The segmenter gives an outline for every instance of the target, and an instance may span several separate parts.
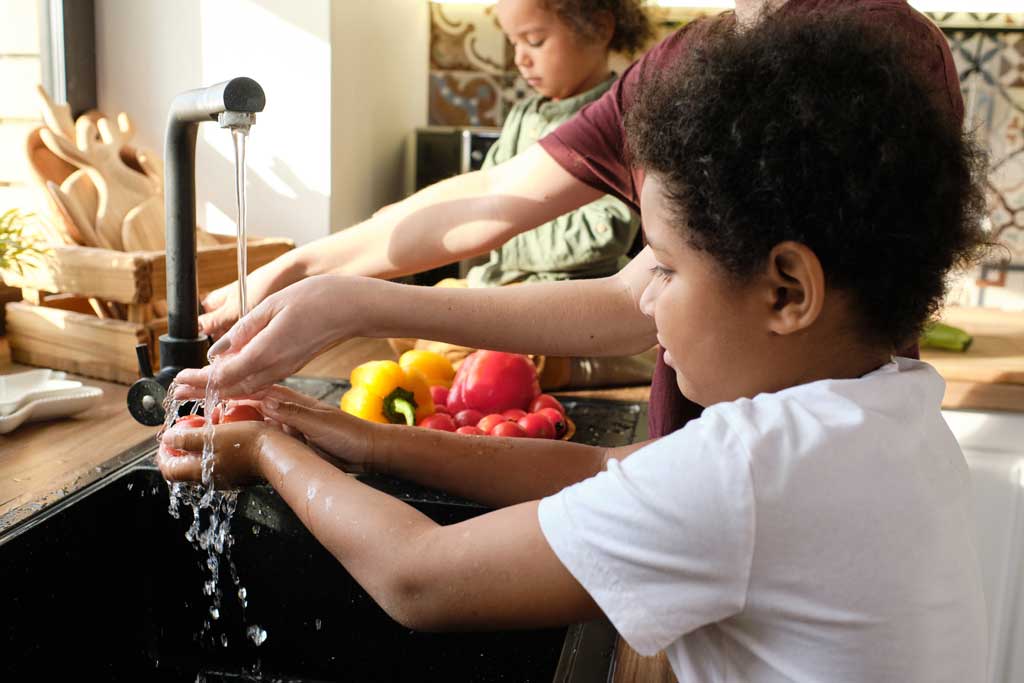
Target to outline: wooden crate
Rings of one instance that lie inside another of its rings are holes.
[[[6,331],[13,360],[19,363],[47,367],[126,384],[133,383],[139,376],[135,346],[140,343],[147,343],[154,369],[159,367],[158,337],[167,331],[167,319],[133,314],[166,295],[166,261],[164,252],[121,252],[84,247],[54,247],[44,267],[25,270],[23,274],[3,272],[7,284],[23,288],[27,301],[6,304]],[[219,246],[200,248],[198,255],[199,292],[206,292],[234,281],[237,273],[235,239],[218,237]],[[248,262],[249,272],[293,248],[292,240],[274,238],[253,238],[249,240]],[[89,310],[89,297],[126,305],[129,319],[101,319]],[[37,292],[59,292],[77,295],[64,297],[40,297]]]
[[[24,267],[23,272],[5,271],[2,278],[10,286],[47,292],[75,294],[125,304],[147,303],[166,297],[166,255],[163,251],[141,252],[124,252],[81,246],[54,246],[51,253],[39,267]],[[217,235],[220,245],[199,248],[197,266],[199,291],[208,291],[234,281],[237,273],[235,239]],[[251,238],[248,243],[248,264],[250,271],[274,259],[295,246],[291,240],[280,238]]]

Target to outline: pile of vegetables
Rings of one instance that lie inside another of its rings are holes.
[[[540,392],[536,369],[530,359],[523,355],[481,350],[470,354],[456,371],[444,356],[427,350],[412,350],[403,354],[398,361],[372,361],[356,367],[350,376],[352,388],[342,397],[340,407],[344,411],[370,421],[418,426],[470,435],[489,435],[510,437],[563,438],[570,429],[564,408],[556,398]]]

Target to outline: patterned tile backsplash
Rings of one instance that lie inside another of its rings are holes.
[[[989,193],[991,233],[1007,250],[995,253],[988,265],[959,279],[952,288],[951,299],[964,305],[984,305],[1024,311],[1024,13],[933,13],[928,15],[944,30],[956,62],[966,108],[966,123],[986,146],[990,155]],[[512,51],[495,18],[493,6],[474,3],[431,3],[429,122],[434,125],[500,126],[511,106],[531,92],[515,70]],[[691,20],[721,11],[713,9],[651,8],[658,40]],[[619,72],[630,63],[626,58],[615,57],[612,65]]]

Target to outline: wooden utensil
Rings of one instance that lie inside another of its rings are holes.
[[[71,198],[62,191],[60,187],[51,181],[46,184],[50,197],[69,235],[78,243],[84,246],[111,248],[104,238],[93,228],[84,212],[75,199]]]
[[[43,142],[40,133],[44,127],[40,127],[31,131],[27,137],[25,151],[34,180],[43,188],[48,180],[59,184],[75,171],[77,167],[53,153]]]
[[[136,160],[141,169],[150,180],[156,193],[163,194],[163,180],[164,168],[162,159],[149,150],[141,149],[136,149]]]
[[[122,229],[122,244],[125,251],[162,251],[166,249],[164,226],[164,212],[163,197],[154,195],[129,211],[125,218]]]
[[[122,228],[125,216],[130,210],[153,195],[152,187],[146,177],[130,169],[120,158],[120,149],[132,133],[128,118],[122,115],[117,129],[111,126],[108,119],[101,119],[97,125],[83,117],[76,122],[76,145],[47,129],[40,131],[41,139],[52,151],[70,162],[79,164],[88,173],[96,188],[98,196],[98,205],[95,225],[97,234],[102,235],[108,243],[120,250]],[[95,138],[98,129],[101,139]]]
[[[98,193],[87,172],[79,168],[59,185],[66,196],[80,207],[83,220],[87,220],[91,228],[95,231],[95,223],[98,210]]]

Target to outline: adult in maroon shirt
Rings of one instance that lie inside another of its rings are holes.
[[[623,120],[638,84],[659,71],[675,68],[687,60],[715,22],[735,23],[737,14],[730,13],[692,23],[669,36],[628,69],[603,97],[582,109],[575,117],[540,141],[540,145],[565,169],[587,185],[620,198],[638,210],[642,176],[628,164],[624,148]],[[882,29],[890,29],[916,37],[912,44],[916,52],[911,58],[935,92],[935,98],[950,115],[962,122],[963,103],[952,55],[940,30],[902,0],[856,0],[865,15]],[[701,407],[685,398],[679,391],[673,370],[665,364],[659,352],[650,395],[650,429],[652,437],[668,434],[700,414]],[[799,12],[850,4],[850,0],[789,0],[778,11]],[[917,357],[915,345],[903,351],[901,355]]]
[[[213,350],[226,355],[215,370],[183,371],[177,381],[201,397],[210,374],[223,399],[251,394],[293,373],[326,347],[354,336],[373,337],[403,336],[439,340],[470,347],[559,356],[594,356],[639,353],[657,342],[653,321],[640,311],[639,298],[651,279],[652,253],[645,249],[614,277],[483,289],[445,289],[401,286],[367,278],[322,278],[317,275],[355,275],[387,278],[413,273],[490,251],[510,238],[610,193],[636,207],[642,180],[629,165],[624,148],[623,118],[638,84],[652,74],[684,64],[710,29],[720,21],[754,31],[761,11],[799,12],[847,8],[863,13],[872,25],[904,34],[912,45],[909,63],[921,73],[942,110],[958,120],[964,115],[959,83],[945,38],[931,22],[900,0],[737,0],[737,11],[693,23],[670,35],[629,69],[608,92],[540,142],[503,164],[445,180],[381,211],[363,223],[302,246],[253,272],[248,279],[250,301],[261,303],[223,336]],[[681,396],[671,369],[659,362],[651,391],[651,436],[657,437],[675,430],[701,409]],[[554,38],[527,31],[528,40],[516,41],[516,63],[524,72]],[[232,315],[220,315],[222,327],[234,321]]]

